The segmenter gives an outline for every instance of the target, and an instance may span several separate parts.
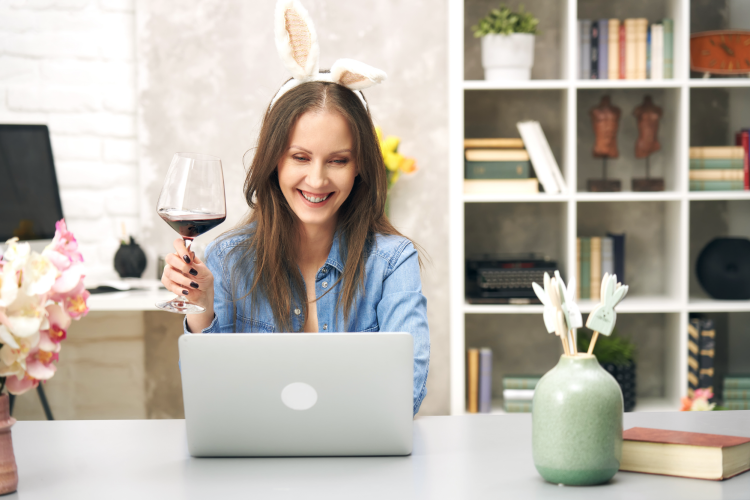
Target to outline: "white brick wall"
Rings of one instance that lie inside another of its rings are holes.
[[[112,264],[124,222],[130,235],[139,236],[139,184],[137,162],[135,103],[136,95],[134,52],[135,45],[134,0],[0,0],[0,123],[36,123],[49,125],[64,213],[69,227],[79,239],[90,277],[94,280],[116,278]]]

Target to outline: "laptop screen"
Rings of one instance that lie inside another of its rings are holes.
[[[0,243],[4,243],[7,239],[17,236],[22,240],[52,239],[55,232],[55,222],[63,217],[48,129],[46,125],[18,125],[0,124],[0,215]]]

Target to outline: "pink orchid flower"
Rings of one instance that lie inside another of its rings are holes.
[[[67,230],[67,227],[64,219],[62,219],[56,223],[56,232],[52,242],[49,248],[65,256],[70,258],[72,262],[83,262],[82,254],[78,251],[78,245],[73,233]]]
[[[57,361],[60,355],[56,352],[45,351],[38,348],[30,352],[29,353],[26,359],[26,371],[27,375],[36,380],[47,380],[53,377],[56,371],[57,367],[53,362]]]
[[[53,343],[57,344],[59,348],[59,343],[67,338],[67,330],[71,323],[71,318],[61,306],[53,303],[47,306],[49,328],[46,332],[47,338]],[[53,350],[49,348],[39,347],[44,350]]]
[[[78,319],[86,315],[90,311],[86,302],[90,295],[90,293],[84,289],[77,296],[70,295],[65,297],[63,302],[66,313],[73,319]]]
[[[6,379],[6,386],[8,390],[11,394],[18,395],[25,393],[29,390],[38,387],[39,381],[31,378],[27,375],[20,377],[14,375],[10,376]]]

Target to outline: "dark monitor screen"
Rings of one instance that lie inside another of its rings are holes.
[[[55,223],[63,217],[48,129],[46,125],[16,125],[0,124],[0,243],[4,243],[7,239],[17,236],[22,240],[49,239],[53,238],[55,231]]]

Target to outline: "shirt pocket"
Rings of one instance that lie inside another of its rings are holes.
[[[273,333],[274,329],[273,324],[255,319],[250,319],[238,314],[237,317],[237,333]]]

